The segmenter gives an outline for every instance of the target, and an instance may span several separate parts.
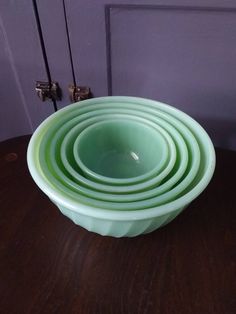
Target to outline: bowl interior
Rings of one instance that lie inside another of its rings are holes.
[[[198,168],[199,157],[197,157],[199,153],[197,143],[193,144],[195,140],[191,133],[185,130],[185,138],[188,142],[191,154],[193,157],[189,166],[189,169],[191,169],[182,182],[181,182],[173,189],[170,188],[181,178],[181,173],[183,174],[188,164],[187,162],[188,156],[187,152],[178,158],[177,165],[177,169],[173,176],[170,176],[164,184],[144,192],[127,195],[118,195],[116,196],[112,194],[100,193],[86,189],[80,185],[75,188],[77,189],[72,188],[71,183],[68,187],[62,175],[59,173],[60,169],[55,167],[56,163],[54,159],[50,162],[50,158],[54,158],[59,156],[58,152],[54,150],[54,145],[49,141],[48,146],[44,146],[48,136],[44,136],[40,151],[40,163],[44,169],[45,176],[50,176],[50,181],[54,182],[54,186],[61,189],[73,198],[78,200],[78,202],[82,202],[89,203],[94,206],[110,209],[127,210],[131,210],[147,208],[152,206],[159,205],[172,200],[191,182]],[[172,136],[178,139],[176,129],[172,129]],[[83,130],[83,124],[88,123],[83,120],[82,116],[80,116],[83,122],[81,122],[80,126]],[[65,125],[64,125],[56,135],[62,132]],[[181,122],[178,123],[178,128],[181,129]],[[61,140],[55,136],[52,140]],[[184,141],[180,135],[179,140]],[[59,180],[64,185],[61,185],[58,181]],[[111,119],[115,115],[110,115]],[[165,193],[163,192],[170,190],[169,192]],[[52,167],[50,170],[47,166]],[[96,117],[89,119],[90,121]],[[158,123],[162,123],[160,119]],[[76,128],[80,127],[76,124]],[[71,139],[70,135],[67,139]],[[187,133],[189,135],[187,140]],[[133,203],[126,203],[131,201]],[[69,134],[68,132],[65,139]],[[49,150],[50,147],[53,150]],[[104,202],[105,200],[110,202]]]
[[[140,191],[146,191],[151,188],[157,187],[172,170],[177,164],[178,172],[177,177],[180,178],[186,168],[185,164],[187,163],[187,148],[183,140],[178,132],[172,138],[170,134],[176,130],[165,123],[166,128],[169,127],[168,131],[161,127],[162,125],[160,120],[160,125],[141,117],[128,115],[124,113],[120,114],[109,112],[99,111],[95,111],[87,113],[69,121],[62,126],[57,134],[53,138],[50,144],[50,158],[60,176],[64,178],[67,177],[71,177],[72,179],[70,183],[76,185],[77,189],[81,190],[81,185],[87,187],[86,192],[87,195],[95,192],[93,190],[109,193],[115,193],[120,194],[120,197],[113,194],[114,200],[118,201],[121,200],[124,194],[137,193],[129,197],[125,196],[123,200],[132,201],[148,197],[151,196],[138,193]],[[96,182],[87,178],[81,174],[81,170],[75,160],[74,156],[71,152],[77,137],[85,129],[96,122],[119,118],[142,122],[152,127],[162,134],[168,143],[169,151],[168,161],[162,170],[158,173],[144,181],[133,184],[133,183],[125,185],[115,185]],[[177,154],[177,150],[181,150],[183,157],[180,163],[176,162]],[[162,187],[157,193],[161,193],[169,188],[173,184]],[[109,195],[106,195],[106,200]]]
[[[115,119],[113,120],[103,121],[93,124],[81,132],[74,144],[74,155],[75,159],[85,174],[93,179],[106,182],[108,178],[113,179],[118,179],[135,178],[142,176],[148,177],[148,175],[154,168],[157,172],[162,169],[168,159],[168,146],[164,137],[157,130],[137,121],[126,119]]]

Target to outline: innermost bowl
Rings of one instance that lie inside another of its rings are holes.
[[[73,150],[75,159],[84,174],[94,180],[115,184],[128,184],[143,181],[153,176],[163,169],[169,158],[168,144],[164,136],[155,129],[140,122],[129,119],[113,119],[111,120],[98,122],[88,127],[82,131],[75,141]]]

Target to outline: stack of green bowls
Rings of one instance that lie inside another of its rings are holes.
[[[77,224],[91,231],[104,235],[108,235],[117,237],[132,236],[150,232],[170,222],[193,200],[205,189],[212,177],[215,167],[215,153],[213,145],[205,130],[193,119],[184,113],[168,105],[156,101],[134,97],[112,96],[92,99],[73,104],[60,110],[49,117],[37,128],[29,143],[27,157],[30,172],[37,185],[57,206],[61,212]]]

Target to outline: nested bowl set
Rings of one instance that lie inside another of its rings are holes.
[[[27,158],[29,170],[35,182],[46,195],[56,204],[60,211],[75,223],[91,231],[104,235],[119,237],[127,236],[131,237],[150,232],[170,222],[204,190],[210,181],[215,168],[215,153],[213,145],[206,131],[193,118],[173,107],[156,101],[135,97],[113,96],[90,99],[70,105],[54,113],[39,126],[32,136],[28,147]]]

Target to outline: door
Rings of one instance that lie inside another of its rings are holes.
[[[42,103],[36,94],[35,89],[36,80],[48,82],[48,77],[43,56],[35,13],[34,1],[23,0],[21,1],[9,1],[5,0],[0,2],[0,141],[12,137],[30,133],[48,116],[54,112],[54,107],[52,102]]]
[[[112,95],[132,95],[156,99],[170,104],[190,114],[205,127],[213,139],[215,144],[222,147],[236,149],[236,91],[235,87],[236,79],[236,5],[234,1],[134,1],[128,0],[108,1],[84,0],[67,0],[60,2],[61,8],[54,16],[52,25],[64,25],[64,35],[57,39],[57,48],[50,43],[55,31],[51,32],[47,47],[49,54],[56,56],[58,62],[54,62],[52,71],[62,71],[64,76],[64,95],[68,95],[68,83],[75,81],[77,85],[89,86],[95,96]],[[47,0],[41,1],[41,16],[46,15],[43,7]],[[69,101],[68,97],[61,106],[65,106]],[[49,36],[45,32],[45,39]],[[49,16],[45,19],[49,22]]]
[[[10,137],[12,137],[23,134],[31,133],[32,129],[30,122],[30,120],[27,116],[26,110],[25,110],[18,85],[18,78],[13,67],[11,63],[11,55],[9,46],[3,30],[2,25],[0,25],[0,47],[4,47],[4,49],[0,49],[0,62],[1,76],[2,78],[0,84],[0,137],[0,141]]]

